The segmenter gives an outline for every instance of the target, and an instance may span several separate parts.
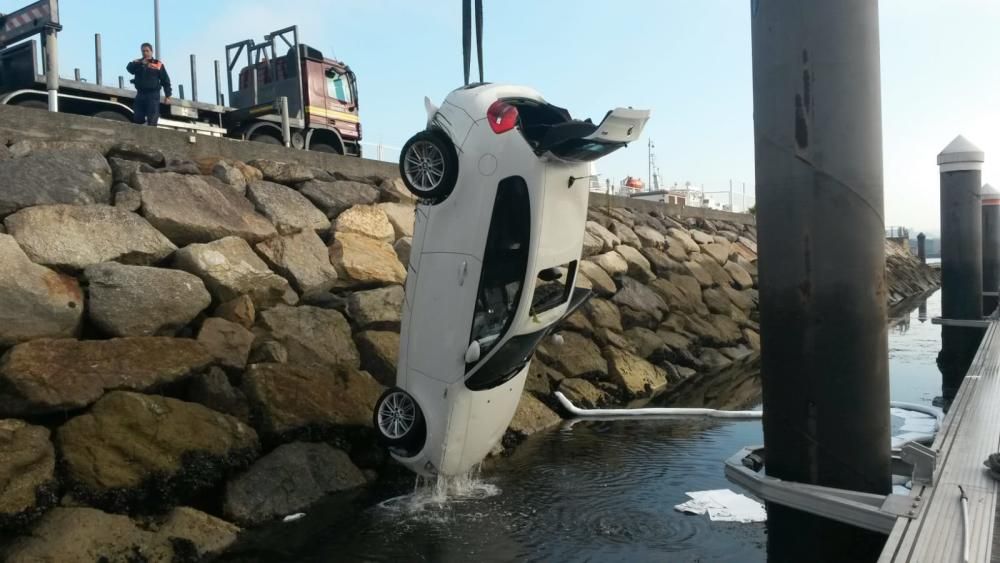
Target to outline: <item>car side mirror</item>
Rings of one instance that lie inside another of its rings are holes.
[[[478,341],[474,341],[470,343],[465,354],[465,360],[466,364],[471,364],[479,361],[481,354],[481,350],[480,345]]]

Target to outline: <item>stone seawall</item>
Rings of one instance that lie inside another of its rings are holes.
[[[326,162],[220,158],[126,143],[96,145],[23,139],[0,147],[0,415],[0,545],[5,561],[131,560],[135,553],[152,562],[203,556],[225,549],[240,531],[303,510],[330,493],[365,488],[396,469],[374,442],[370,415],[377,396],[394,381],[404,280],[413,230],[413,202],[391,173],[357,175]],[[559,389],[581,406],[603,406],[643,398],[723,370],[756,363],[758,351],[756,230],[751,216],[679,217],[658,206],[611,198],[591,206],[579,283],[593,289],[595,297],[564,324],[562,347],[545,341],[536,354],[522,402],[504,442],[506,446],[560,421],[551,394]],[[936,284],[935,273],[887,247],[890,299],[921,293]]]

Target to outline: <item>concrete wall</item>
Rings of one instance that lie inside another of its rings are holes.
[[[724,221],[745,225],[756,225],[755,217],[750,214],[735,213],[705,208],[684,206],[667,204],[658,202],[618,196],[613,196],[592,192],[589,201],[591,207],[611,207],[626,208],[636,211],[660,211],[670,216],[680,218],[695,218]]]
[[[44,111],[0,105],[0,144],[10,144],[22,140],[56,141],[66,143],[82,143],[105,149],[118,142],[129,142],[144,146],[154,146],[170,156],[193,159],[214,156],[238,160],[267,159],[305,164],[324,168],[355,176],[398,176],[397,164],[365,159],[290,149],[278,146],[221,138],[216,138],[68,114],[53,114]],[[755,218],[748,214],[741,214],[702,208],[663,204],[658,202],[613,196],[591,192],[590,206],[625,208],[637,211],[661,211],[673,217],[686,218],[699,218],[732,222],[744,225],[755,225]]]
[[[398,167],[394,164],[350,157],[290,149],[284,147],[223,138],[211,137],[69,114],[53,114],[45,111],[0,105],[0,144],[9,144],[22,140],[33,140],[84,143],[106,148],[120,141],[155,147],[171,156],[192,159],[213,156],[245,161],[255,159],[269,159],[288,162],[292,161],[336,171],[353,176],[398,176]]]

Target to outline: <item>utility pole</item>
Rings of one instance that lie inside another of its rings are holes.
[[[768,475],[788,481],[885,495],[891,492],[889,391],[884,254],[884,219],[878,0],[829,1],[762,0],[751,3],[754,118],[760,288],[764,440]],[[768,560],[773,561],[875,561],[881,551],[886,536],[768,502]]]
[[[162,58],[160,39],[160,29],[159,6],[159,0],[154,0],[154,30],[155,58],[160,59]]]

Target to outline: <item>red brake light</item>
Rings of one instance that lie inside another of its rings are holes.
[[[517,108],[503,101],[498,100],[489,107],[487,114],[487,119],[494,133],[498,134],[503,133],[512,129],[516,126],[519,114]]]

